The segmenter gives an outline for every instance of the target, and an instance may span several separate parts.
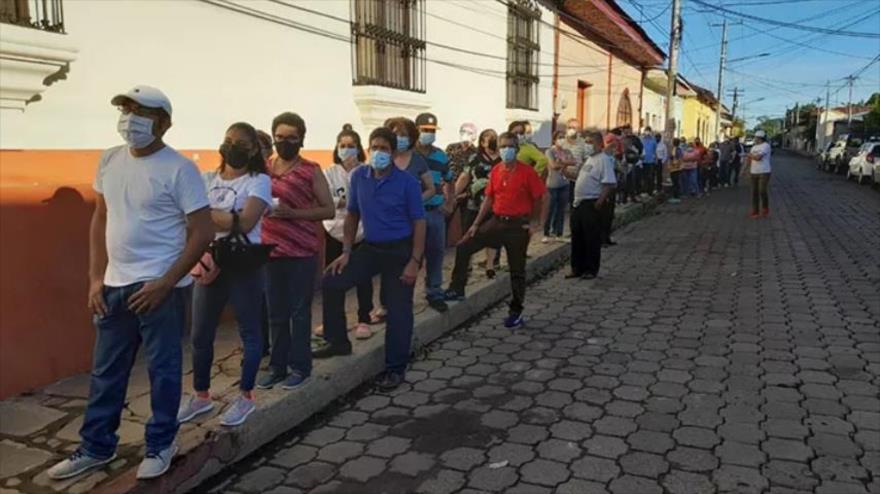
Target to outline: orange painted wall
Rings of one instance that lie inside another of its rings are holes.
[[[94,194],[91,187],[101,150],[34,151],[0,150],[0,399],[36,388],[90,369],[94,335],[90,316],[85,305],[88,259],[88,226],[94,205]],[[182,152],[189,157],[198,156],[197,164],[204,170],[216,167],[218,157],[215,150],[188,150]],[[326,166],[332,163],[332,150],[303,151],[305,157]]]

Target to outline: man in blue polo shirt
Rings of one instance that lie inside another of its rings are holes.
[[[657,142],[652,132],[651,127],[645,127],[641,140],[643,148],[642,157],[643,170],[642,177],[642,194],[654,195],[654,184],[656,176],[655,166],[657,166],[657,159],[656,155],[657,149]]]
[[[413,289],[424,256],[426,224],[419,181],[392,164],[392,152],[397,149],[397,136],[389,129],[381,126],[372,132],[369,139],[370,159],[369,166],[361,166],[352,173],[344,228],[343,253],[326,268],[323,284],[323,313],[324,333],[328,345],[314,352],[314,357],[318,359],[351,354],[352,350],[348,337],[344,303],[346,290],[365,282],[370,282],[379,273],[387,305],[385,340],[386,350],[386,371],[378,385],[384,389],[393,389],[403,382],[409,356],[414,321],[413,312]],[[351,251],[360,222],[363,222],[364,240],[357,250]]]
[[[452,182],[453,174],[449,164],[449,159],[446,153],[433,145],[436,137],[437,117],[429,112],[417,115],[415,123],[420,135],[415,150],[425,158],[435,187],[434,195],[424,202],[427,229],[425,249],[426,267],[426,298],[430,307],[441,313],[449,309],[444,299],[443,285],[443,261],[446,244],[446,216],[451,212],[453,204]]]

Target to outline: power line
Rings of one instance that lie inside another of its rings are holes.
[[[690,0],[695,3],[717,11],[751,20],[760,23],[782,27],[806,31],[822,33],[832,35],[865,38],[875,38],[880,39],[880,33],[848,31],[811,26],[763,18],[758,16],[742,13],[719,6],[711,4],[702,0]]]

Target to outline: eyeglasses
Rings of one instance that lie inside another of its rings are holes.
[[[123,114],[133,114],[138,116],[150,118],[155,117],[157,118],[161,116],[164,110],[157,108],[153,108],[145,107],[133,102],[128,102],[116,107]]]

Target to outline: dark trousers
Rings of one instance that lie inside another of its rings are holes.
[[[370,314],[373,309],[373,284],[372,279],[367,282],[356,285],[356,289],[358,304],[358,323],[370,324]],[[326,234],[325,245],[325,264],[328,265],[340,256],[343,251],[343,244],[328,234]],[[358,248],[360,244],[355,244],[354,249]]]
[[[312,369],[311,342],[311,308],[314,292],[314,283],[318,266],[317,255],[312,257],[296,258],[289,257],[273,259],[266,265],[269,314],[272,344],[269,365],[273,372],[279,374],[286,374],[288,368],[309,377]]]
[[[605,202],[600,213],[601,225],[601,239],[602,243],[611,243],[611,233],[613,225],[613,222],[615,215],[616,206],[614,201],[609,200]]]
[[[105,287],[102,294],[108,310],[104,316],[95,316],[96,333],[88,403],[80,432],[83,450],[94,458],[105,459],[114,455],[119,439],[117,432],[125,403],[129,377],[138,350],[142,345],[147,360],[150,385],[150,402],[152,414],[145,426],[146,453],[157,453],[169,447],[173,442],[178,430],[177,414],[182,390],[182,351],[181,342],[185,320],[185,288],[174,288],[158,307],[147,313],[137,314],[129,309],[128,299],[143,287],[143,282],[121,287]]]
[[[639,193],[641,179],[642,173],[642,169],[633,165],[631,170],[627,173],[625,186],[626,188],[624,195],[624,203],[631,199],[635,200]]]
[[[673,198],[680,199],[682,184],[682,173],[679,169],[678,171],[670,171],[670,177],[672,184],[672,190]]]
[[[473,254],[487,247],[498,249],[504,247],[507,253],[510,272],[512,298],[509,307],[510,314],[520,314],[523,308],[526,286],[526,278],[525,273],[527,249],[529,241],[528,224],[528,218],[492,217],[484,223],[477,235],[457,247],[451,282],[449,288],[457,293],[464,293],[468,277],[468,268]]]
[[[730,185],[730,166],[729,162],[721,161],[719,172],[719,185]]]
[[[766,173],[762,174],[752,174],[750,180],[751,180],[752,194],[752,211],[757,213],[760,209],[758,208],[769,209],[769,195],[768,190],[770,177],[771,173]]]
[[[209,285],[196,284],[193,291],[193,306],[192,333],[193,387],[196,392],[207,392],[210,387],[216,331],[223,311],[227,304],[231,304],[237,321],[243,348],[243,354],[240,387],[242,391],[252,391],[262,355],[261,321],[263,305],[264,274],[262,269],[256,269],[249,273],[233,274],[224,271]]]
[[[571,242],[571,265],[572,273],[576,275],[592,274],[597,276],[600,266],[602,235],[602,211],[606,208],[596,209],[596,200],[583,200],[573,209],[570,221],[572,235]]]
[[[548,211],[548,216],[544,225],[544,235],[549,237],[551,233],[560,237],[563,235],[565,212],[569,201],[568,197],[569,187],[567,183],[564,187],[552,188],[548,189],[550,200]]]
[[[658,161],[654,167],[656,187],[656,190],[658,193],[663,191],[663,161]]]
[[[323,278],[323,317],[325,338],[331,345],[341,348],[350,348],[351,344],[348,337],[345,308],[345,293],[351,288],[370,281],[376,275],[381,275],[381,289],[385,299],[385,306],[387,310],[385,337],[385,357],[386,369],[391,372],[404,373],[409,359],[414,320],[413,309],[413,285],[404,284],[400,278],[412,255],[412,239],[408,238],[393,242],[377,243],[363,242],[359,248],[351,253],[348,264],[339,275],[329,274]]]
[[[741,173],[741,160],[736,160],[731,163],[731,176],[733,185],[738,185],[740,173]]]
[[[655,173],[656,163],[652,163],[650,164],[644,164],[641,175],[641,192],[651,194],[654,192],[654,186],[656,178]]]

